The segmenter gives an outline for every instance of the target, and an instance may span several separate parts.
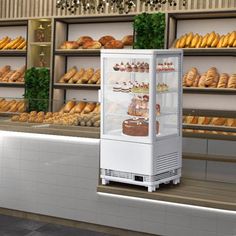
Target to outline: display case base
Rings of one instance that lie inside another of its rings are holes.
[[[148,192],[152,192],[156,191],[159,187],[160,184],[168,184],[171,182],[175,185],[176,185],[181,182],[180,181],[181,173],[181,169],[177,169],[173,170],[163,173],[151,176],[136,174],[124,172],[115,171],[111,170],[101,169],[101,177],[102,185],[108,185],[110,181],[123,183],[141,186],[147,187],[148,188]]]

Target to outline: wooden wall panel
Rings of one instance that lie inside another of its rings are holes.
[[[56,0],[0,0],[0,19],[16,19],[34,17],[38,18],[39,17],[50,17],[71,16],[70,12],[65,10],[61,10],[56,8]],[[188,0],[186,6],[182,5],[183,0],[177,0],[177,7],[166,5],[161,8],[161,11],[181,11],[186,10],[190,11],[195,10],[209,10],[232,9],[230,10],[236,9],[236,1],[234,0]],[[136,7],[132,13],[153,12],[154,10],[144,6],[140,0],[136,0]],[[83,12],[83,10],[78,10],[75,15],[77,16],[86,15],[94,15],[94,12]],[[112,14],[119,14],[113,10],[115,9],[111,9],[106,7],[104,14],[97,14],[95,15]]]

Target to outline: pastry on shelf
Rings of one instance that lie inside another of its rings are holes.
[[[70,68],[67,73],[60,78],[59,83],[66,83],[67,82],[76,74],[77,70],[75,66],[71,68]]]
[[[113,36],[108,35],[101,37],[98,41],[100,42],[102,46],[104,46],[109,42],[112,40],[116,40],[115,39]]]
[[[197,33],[195,34],[192,32],[186,34],[181,36],[176,41],[174,47],[177,48],[216,48],[235,47],[236,45],[236,31],[234,31],[230,32],[225,35],[221,35],[217,33],[213,31],[204,35],[201,35]]]
[[[77,82],[77,84],[86,84],[92,77],[94,73],[94,69],[92,68],[88,68],[90,69],[87,69],[83,75]]]
[[[79,47],[78,43],[75,41],[65,41],[60,47],[60,49],[78,49]]]
[[[139,119],[132,118],[134,119],[128,119],[124,121],[123,120],[122,126],[122,130],[123,134],[131,136],[148,136],[149,132],[149,123],[148,119],[142,118],[137,118]],[[156,125],[156,134],[160,133],[159,132],[159,123],[157,120]]]
[[[5,38],[4,36],[4,38],[0,40],[0,50],[20,50],[25,49],[26,45],[26,40],[22,36],[16,37],[16,38],[12,40],[12,39],[6,36]]]
[[[158,83],[157,86],[157,92],[165,92],[169,90],[169,88],[167,84],[163,83]]]
[[[96,41],[87,41],[83,44],[82,48],[85,49],[99,49],[103,46],[102,45],[100,42]]]
[[[222,73],[220,76],[219,81],[217,87],[218,88],[226,88],[228,83],[229,77],[230,76],[226,73]]]
[[[157,65],[156,70],[158,72],[168,72],[175,71],[175,68],[173,62],[163,61],[162,64],[160,61]]]
[[[88,36],[82,36],[78,38],[77,42],[79,47],[84,45],[84,43],[90,41],[94,41],[92,37]]]
[[[85,73],[85,69],[83,68],[82,68],[74,74],[70,79],[68,82],[70,84],[77,83],[80,78],[81,80],[81,78],[84,74]],[[65,81],[64,78],[63,80]]]
[[[11,67],[9,65],[3,66],[5,67],[0,68],[0,82],[8,83],[23,82],[24,82],[24,78],[25,72],[26,67],[24,66],[16,70],[11,70]]]
[[[124,47],[124,45],[122,41],[118,40],[112,40],[108,42],[104,45],[105,50],[106,49],[123,49]]]
[[[99,81],[101,77],[101,73],[100,69],[97,69],[94,73],[92,77],[89,79],[88,84],[95,84]]]
[[[227,88],[236,89],[236,74],[232,74],[228,80]]]
[[[124,46],[132,46],[133,45],[133,41],[134,41],[133,35],[127,35],[123,37],[122,40],[121,40]]]
[[[3,98],[1,98],[0,101],[0,112],[17,113],[21,113],[25,111],[26,109],[26,105],[24,101],[12,100],[7,100]]]

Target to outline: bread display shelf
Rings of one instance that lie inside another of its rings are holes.
[[[66,56],[100,56],[100,49],[65,49],[67,50],[62,49],[58,49],[55,51],[55,55]]]
[[[236,56],[236,48],[231,47],[229,48],[183,48],[184,56]]]
[[[226,135],[218,133],[217,134],[211,133],[203,133],[191,132],[187,132],[183,131],[183,137],[192,138],[208,139],[221,140],[225,140],[236,141],[236,136],[234,135]]]
[[[27,53],[27,51],[25,50],[0,50],[0,56],[8,56],[6,57],[13,56],[21,56],[26,57]]]
[[[187,108],[183,109],[183,115],[192,116],[198,116],[215,117],[223,117],[232,118],[236,118],[236,111],[232,110],[218,110],[200,109],[185,109]]]
[[[31,133],[44,134],[55,135],[70,136],[77,137],[96,138],[100,138],[100,128],[95,127],[67,126],[59,125],[39,124],[26,123],[18,122],[12,122],[5,118],[1,118],[0,126],[0,130],[6,131],[21,132]]]
[[[76,89],[91,90],[98,90],[100,89],[100,85],[94,84],[73,84],[55,83],[54,86],[55,89],[65,89],[63,90],[70,89]]]
[[[200,94],[221,94],[228,95],[226,94],[231,95],[236,95],[236,89],[222,88],[223,89],[219,88],[206,88],[190,87],[183,87],[183,93]]]
[[[9,82],[3,83],[5,82],[0,82],[0,87],[8,87],[19,88],[23,88],[26,86],[24,85],[26,84],[17,82],[11,83],[7,83]]]
[[[208,125],[191,124],[185,124],[185,122],[183,125],[183,129],[190,129],[199,130],[216,131],[229,132],[228,134],[230,135],[231,132],[236,133],[236,128],[234,127],[224,126]]]

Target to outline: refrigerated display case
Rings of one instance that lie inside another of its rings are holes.
[[[107,184],[112,181],[138,185],[148,187],[148,191],[155,191],[161,183],[168,183],[172,180],[174,184],[180,183],[182,160],[182,87],[181,81],[182,75],[182,50],[116,50],[102,50],[101,55],[102,82],[101,91],[101,148],[100,163],[102,184]]]

